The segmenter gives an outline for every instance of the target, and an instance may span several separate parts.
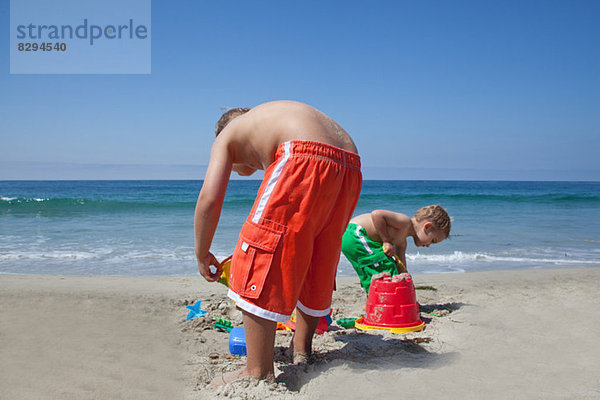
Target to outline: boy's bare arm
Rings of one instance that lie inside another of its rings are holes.
[[[403,214],[393,212],[385,210],[375,210],[371,212],[371,218],[375,229],[383,244],[385,254],[389,256],[397,255],[397,252],[394,243],[405,243],[406,235],[411,223],[409,217]]]
[[[210,268],[211,265],[218,266],[218,262],[214,256],[209,250],[217,227],[224,198],[232,167],[232,161],[225,145],[217,139],[211,151],[210,160],[202,188],[198,197],[195,213],[194,221],[195,237],[195,250],[200,274],[208,281],[215,281],[220,277],[221,273],[218,267],[215,273],[211,273]]]

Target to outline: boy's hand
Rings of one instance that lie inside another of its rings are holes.
[[[222,273],[222,269],[220,266],[220,264],[212,253],[208,252],[208,254],[203,258],[198,258],[198,266],[200,274],[209,282],[213,282],[219,279]],[[216,272],[211,272],[211,266],[216,266]]]
[[[391,257],[395,255],[396,253],[395,247],[392,243],[388,242],[384,242],[383,245],[383,252],[389,257]]]

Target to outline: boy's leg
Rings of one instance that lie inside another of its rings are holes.
[[[292,358],[294,363],[307,362],[311,354],[312,342],[313,337],[320,319],[320,317],[314,317],[307,314],[296,308],[296,327],[294,336],[292,340]]]
[[[241,378],[249,377],[274,381],[274,346],[276,327],[276,322],[260,318],[252,314],[243,311],[243,323],[246,340],[247,354],[247,364],[245,368],[240,370],[218,375],[213,380],[210,385],[213,388],[229,383]]]
[[[247,364],[246,369],[242,372],[242,376],[248,376],[261,379],[274,379],[274,349],[275,337],[277,322],[268,320],[256,316],[243,310],[243,322],[246,340],[247,354]]]
[[[303,318],[307,328],[294,343],[304,347],[297,349],[298,353],[304,351],[306,355],[310,355],[313,335],[320,318],[330,313],[332,296],[335,285],[335,279],[342,246],[342,238],[359,197],[362,178],[359,169],[346,168],[345,175],[336,199],[332,202],[328,217],[322,225],[324,229],[315,237],[310,265],[300,291],[297,307],[297,320],[296,335],[298,335],[298,329],[299,315]]]

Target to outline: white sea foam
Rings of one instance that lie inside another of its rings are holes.
[[[549,266],[600,266],[600,260],[592,259],[583,255],[579,257],[565,257],[560,255],[555,251],[556,258],[539,248],[535,254],[527,256],[519,254],[502,255],[479,252],[465,252],[457,251],[447,254],[432,254],[410,253],[406,254],[408,268],[411,273],[462,273],[467,271],[514,268],[543,268]],[[353,268],[346,258],[342,256],[338,267],[338,276],[352,276],[356,274]]]
[[[600,260],[590,260],[575,258],[568,258],[563,256],[559,257],[544,257],[542,258],[534,256],[529,257],[523,256],[507,256],[495,255],[484,253],[471,253],[456,251],[451,254],[429,254],[425,255],[419,253],[406,255],[407,261],[417,264],[422,263],[451,264],[464,264],[501,262],[520,263],[540,263],[563,264],[579,264],[600,265]]]
[[[13,260],[42,260],[46,259],[67,260],[81,260],[92,259],[96,257],[96,255],[92,253],[86,252],[58,251],[38,252],[31,252],[16,251],[0,254],[0,260],[4,260],[8,261]]]
[[[4,201],[8,202],[15,201],[15,200],[20,203],[23,202],[35,201],[36,202],[41,202],[49,200],[48,198],[28,198],[8,197],[0,196],[0,201]]]
[[[25,251],[22,245],[12,246],[7,245],[0,249],[0,272],[19,273],[81,274],[110,275],[189,275],[197,272],[193,247],[157,248],[130,248],[104,246],[95,248],[87,246],[77,249],[53,249],[39,246]],[[516,268],[534,268],[552,265],[561,266],[600,266],[600,260],[587,257],[562,257],[555,252],[556,257],[539,249],[533,254],[524,256],[525,251],[516,251],[512,254],[492,254],[481,252],[466,252],[456,251],[445,254],[433,254],[411,253],[406,254],[409,271],[413,273],[458,273],[477,270]],[[338,276],[354,276],[355,272],[349,262],[342,255],[338,268]],[[227,251],[214,251],[216,258],[221,261],[231,254]]]

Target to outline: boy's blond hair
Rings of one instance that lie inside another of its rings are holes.
[[[426,220],[431,222],[434,224],[435,228],[444,232],[447,238],[449,236],[451,228],[451,220],[445,209],[438,205],[432,205],[428,206],[422,207],[415,213],[414,218],[419,222]]]
[[[251,108],[233,108],[223,113],[216,125],[215,136],[217,136],[225,127],[229,122],[238,116],[248,112]]]

